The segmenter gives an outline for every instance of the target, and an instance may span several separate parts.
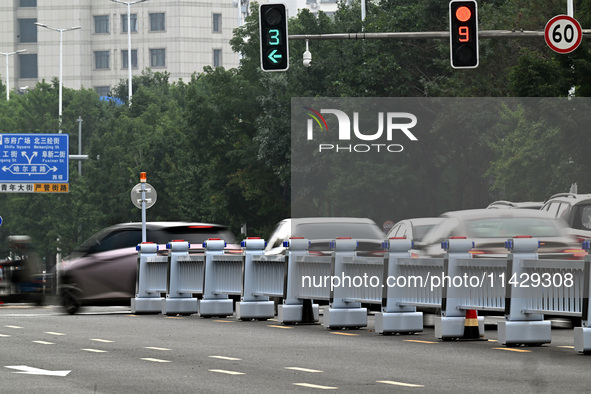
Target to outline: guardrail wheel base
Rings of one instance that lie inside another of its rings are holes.
[[[161,313],[162,309],[162,305],[165,299],[161,297],[149,298],[140,298],[136,297],[131,299],[131,312],[134,314],[147,314],[152,313],[157,314]]]
[[[162,314],[168,315],[179,314],[184,315],[188,315],[198,313],[199,300],[195,298],[166,298],[161,305]]]
[[[236,303],[236,312],[237,318],[241,320],[262,319],[269,319],[274,317],[274,301],[243,301]]]
[[[435,326],[434,325],[435,337],[444,341],[455,339],[461,339],[464,337],[465,323],[465,317],[448,317],[436,316],[434,320]],[[484,323],[484,317],[482,316],[477,317],[478,323],[478,329],[480,338],[484,338],[485,334]]]
[[[303,311],[304,305],[292,305],[280,304],[277,308],[277,318],[278,322],[285,324],[302,323],[309,323],[314,324],[318,323],[319,319],[319,304],[312,304],[313,322],[302,322]]]
[[[233,300],[229,299],[213,299],[207,300],[201,299],[199,302],[199,312],[200,316],[205,317],[225,317],[233,315]]]
[[[539,345],[551,342],[551,321],[502,321],[498,323],[498,343],[507,346],[530,345]]]
[[[325,310],[323,324],[328,329],[332,329],[351,328],[355,329],[365,327],[367,326],[367,308],[329,308]]]
[[[591,328],[587,327],[574,327],[574,347],[576,351],[582,353],[587,354],[591,354]]]
[[[375,332],[379,334],[384,334],[384,335],[400,333],[408,333],[423,332],[423,312],[397,312],[395,313],[377,313],[375,316]]]

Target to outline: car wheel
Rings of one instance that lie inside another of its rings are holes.
[[[61,295],[61,299],[62,305],[67,313],[72,314],[76,314],[79,310],[81,305],[80,300],[80,296],[78,291],[73,289],[68,289],[63,291]]]

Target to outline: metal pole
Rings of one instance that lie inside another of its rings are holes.
[[[127,3],[128,13],[127,12],[128,34],[128,71],[129,89],[128,98],[129,104],[127,105],[131,106],[132,92],[132,57],[131,52],[132,54],[131,47],[131,19],[130,15],[131,9],[131,3]]]
[[[9,84],[9,66],[8,62],[9,60],[9,56],[13,55],[27,51],[26,49],[21,49],[23,50],[18,50],[14,52],[6,53],[0,52],[1,55],[5,55],[6,63],[6,98],[8,102],[9,100],[9,93],[10,89]]]
[[[147,178],[145,172],[141,172],[140,174],[141,192],[141,205],[142,227],[142,242],[146,242],[146,186]]]
[[[365,21],[366,15],[366,2],[365,0],[361,0],[361,20],[364,21]]]
[[[5,54],[6,62],[6,100],[9,101],[9,69],[8,60],[9,54]]]
[[[59,133],[62,133],[61,127],[62,125],[62,99],[63,61],[63,32],[67,31],[78,30],[82,28],[79,26],[67,28],[60,28],[50,27],[43,23],[35,22],[35,25],[59,32],[60,37],[59,42],[59,115]]]
[[[573,0],[567,0],[567,15],[571,17],[574,17],[574,9]]]
[[[83,120],[80,115],[78,119],[79,124],[78,137],[78,152],[81,157],[82,153],[82,124]],[[78,163],[78,171],[80,177],[82,174],[82,163],[80,160]]]
[[[62,124],[62,88],[63,66],[63,29],[59,29],[60,40],[59,53],[59,133],[62,134],[62,128],[61,130]]]

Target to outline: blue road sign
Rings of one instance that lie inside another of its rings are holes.
[[[69,134],[15,134],[0,134],[0,183],[69,183]]]
[[[3,221],[2,217],[0,215],[0,227],[2,225]]]

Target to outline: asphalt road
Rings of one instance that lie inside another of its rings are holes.
[[[419,334],[404,336],[382,336],[373,332],[373,316],[369,316],[369,326],[363,330],[330,331],[319,325],[283,326],[274,321],[244,322],[233,319],[205,319],[198,316],[174,317],[159,315],[132,315],[127,308],[88,308],[82,315],[65,315],[56,307],[36,307],[20,305],[0,305],[0,393],[212,393],[309,393],[331,390],[347,393],[439,392],[536,392],[585,392],[591,390],[591,356],[578,355],[573,349],[572,329],[553,329],[553,343],[540,347],[505,348],[496,343],[496,329],[487,330],[487,341],[463,342],[442,342],[435,339],[431,327]]]

